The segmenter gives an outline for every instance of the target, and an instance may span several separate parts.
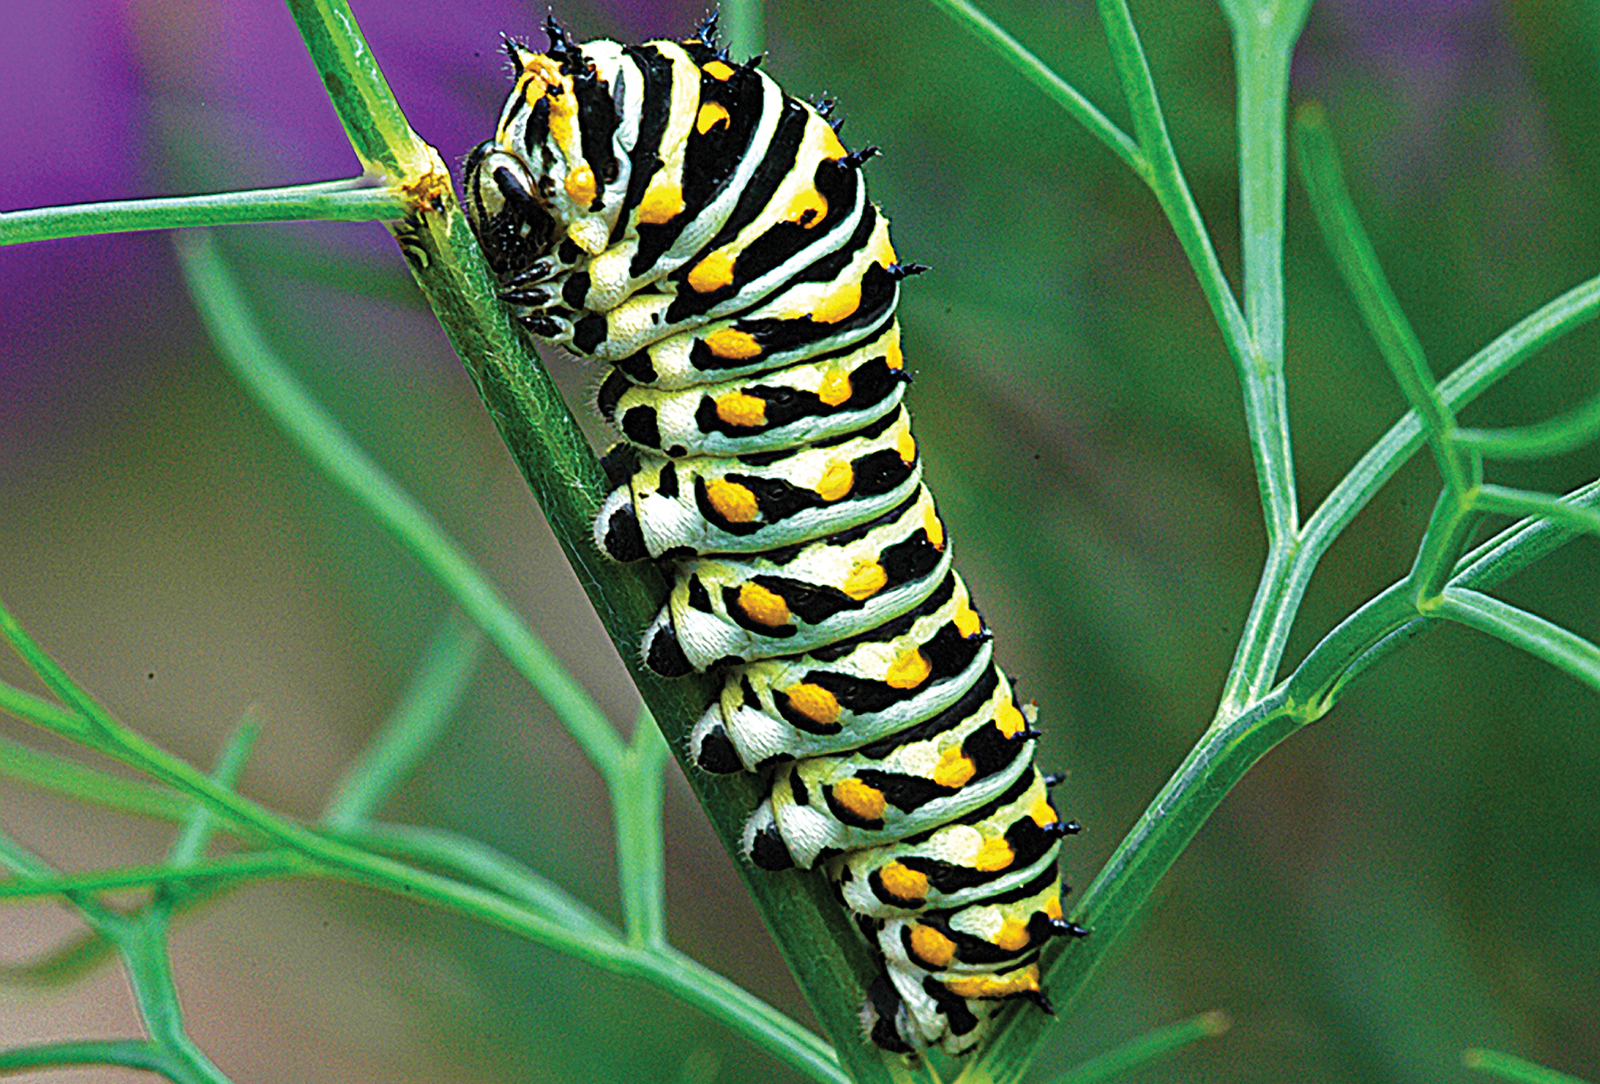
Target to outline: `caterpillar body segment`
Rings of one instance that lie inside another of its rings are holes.
[[[595,522],[595,545],[618,560],[656,559],[671,570],[675,587],[640,645],[647,664],[665,675],[718,671],[723,691],[690,733],[690,754],[708,772],[765,772],[769,789],[744,829],[744,853],[760,868],[820,868],[884,965],[860,1009],[864,1033],[882,1048],[911,1055],[933,1045],[957,1055],[974,1047],[1005,1003],[1025,999],[1049,1010],[1039,982],[1039,956],[1051,938],[1085,932],[1062,917],[1057,866],[1063,837],[1076,827],[1060,820],[1033,759],[1035,709],[1017,702],[983,622],[951,564],[951,548],[929,492],[903,400],[907,378],[895,314],[901,280],[922,268],[898,262],[885,218],[867,197],[861,167],[875,151],[847,151],[823,112],[787,94],[753,63],[735,64],[709,40],[577,43],[551,21],[546,53],[508,43],[517,78],[494,133],[467,158],[465,205],[511,311],[535,334],[611,366],[596,403],[627,441],[605,460],[614,487]]]
[[[780,765],[773,774],[770,792],[746,826],[745,845],[756,864],[765,868],[810,867],[841,852],[873,847],[935,828],[990,801],[1033,772],[1031,743],[1037,736],[1003,676],[994,665],[951,707],[907,730],[848,753],[813,757]]]
[[[690,748],[698,765],[711,772],[758,771],[780,761],[847,751],[904,730],[943,711],[960,699],[991,662],[991,640],[958,575],[952,572],[919,607],[867,633],[805,655],[764,660],[729,671],[721,696],[691,732]]]
[[[601,414],[634,445],[674,456],[685,456],[691,447],[707,455],[734,456],[771,451],[820,441],[863,429],[899,406],[908,379],[900,350],[898,325],[890,323],[863,344],[854,345],[773,371],[764,370],[728,379],[707,378],[706,384],[672,389],[636,385],[619,370],[613,370],[601,386],[596,403]]]
[[[641,454],[637,472],[607,500],[597,525],[596,542],[615,559],[675,558],[694,553],[759,553],[806,542],[858,526],[895,508],[918,490],[922,469],[905,410],[900,408],[859,431],[797,448],[733,457],[703,455],[677,458]],[[636,552],[641,539],[645,554]]]

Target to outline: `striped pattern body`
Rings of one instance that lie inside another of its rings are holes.
[[[1021,997],[1049,1009],[1039,983],[1039,953],[1051,937],[1083,932],[1062,917],[1056,864],[1062,836],[1076,827],[1058,817],[1033,759],[1033,709],[1018,704],[951,558],[901,401],[907,380],[895,316],[900,280],[917,268],[898,263],[883,217],[867,199],[861,169],[873,151],[847,152],[827,112],[789,96],[750,63],[735,65],[702,34],[687,42],[576,44],[551,22],[546,54],[509,44],[518,77],[495,134],[469,157],[465,195],[476,233],[519,319],[536,334],[612,366],[597,395],[600,410],[626,438],[606,459],[615,486],[596,523],[596,543],[618,560],[654,559],[670,567],[676,585],[641,646],[647,664],[667,676],[714,669],[726,677],[721,695],[692,732],[692,755],[705,770],[766,772],[771,787],[745,829],[745,854],[761,868],[822,867],[885,965],[862,1010],[869,1038],[890,1051],[970,1050],[1000,1005]]]

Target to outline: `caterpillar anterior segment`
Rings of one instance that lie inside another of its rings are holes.
[[[955,571],[901,401],[907,379],[894,315],[901,279],[922,268],[898,263],[882,214],[867,200],[860,168],[874,150],[847,152],[825,114],[715,47],[710,23],[692,41],[577,44],[551,20],[547,53],[507,43],[518,77],[494,135],[470,154],[465,187],[473,227],[516,315],[532,332],[614,366],[598,393],[599,408],[627,439],[606,458],[615,486],[595,525],[596,544],[619,560],[656,559],[672,569],[672,597],[642,638],[645,662],[667,676],[717,669],[725,687],[690,735],[692,756],[708,772],[768,772],[770,791],[745,828],[744,852],[760,868],[823,867],[885,966],[861,1010],[870,1039],[890,1051],[970,1050],[1005,1000],[1025,998],[1050,1011],[1039,981],[1039,952],[1052,936],[1085,932],[1062,917],[1057,865],[1061,837],[1076,828],[1058,817],[1033,759],[1033,708],[1020,706],[993,658],[989,634]]]

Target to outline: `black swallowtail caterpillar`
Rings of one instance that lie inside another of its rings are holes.
[[[547,53],[507,42],[517,78],[494,135],[470,154],[465,189],[474,230],[519,320],[535,334],[613,366],[598,392],[598,409],[627,439],[605,458],[614,485],[595,526],[596,543],[615,559],[663,561],[675,578],[669,601],[642,638],[646,664],[669,677],[713,668],[726,676],[722,693],[691,733],[691,755],[708,772],[770,772],[769,793],[744,829],[744,853],[762,869],[822,866],[885,966],[861,1010],[869,1038],[889,1051],[970,1050],[1005,1000],[1025,998],[1050,1011],[1039,981],[1039,953],[1051,937],[1085,932],[1062,917],[1057,862],[1062,837],[1077,827],[1057,816],[1034,760],[1034,708],[1018,704],[951,558],[901,402],[907,380],[895,317],[900,280],[922,268],[898,262],[883,217],[867,199],[861,169],[876,149],[845,150],[827,104],[794,100],[750,61],[736,65],[715,45],[710,22],[690,41],[576,43],[551,20]]]

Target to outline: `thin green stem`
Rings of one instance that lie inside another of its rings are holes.
[[[627,938],[631,945],[665,945],[663,827],[664,769],[669,757],[669,749],[646,709],[642,710],[635,724],[633,740],[628,749],[623,776],[611,788],[616,836],[618,875]]]
[[[20,876],[0,882],[0,901],[18,901],[48,897],[170,885],[209,890],[229,883],[312,872],[306,857],[284,850],[270,850],[194,861],[183,866],[169,862],[147,865],[126,865],[100,870],[79,871],[75,873]]]
[[[1284,334],[1283,257],[1286,174],[1286,113],[1290,60],[1310,6],[1308,0],[1273,5],[1224,4],[1234,35],[1234,57],[1238,95],[1237,114],[1244,311],[1254,349],[1254,368],[1242,372],[1246,410],[1264,506],[1269,547],[1286,545],[1298,530],[1299,520],[1284,376]]]
[[[1550,1069],[1546,1067],[1505,1053],[1484,1049],[1469,1048],[1463,1052],[1461,1061],[1464,1067],[1479,1070],[1516,1084],[1588,1084],[1584,1079]]]
[[[1195,274],[1246,390],[1246,417],[1269,534],[1275,535],[1281,523],[1292,522],[1293,488],[1284,489],[1283,437],[1275,433],[1279,411],[1271,395],[1249,389],[1260,389],[1269,371],[1222,269],[1203,220],[1187,184],[1169,134],[1149,65],[1124,0],[1097,0],[1113,58],[1133,119],[1138,144],[1151,162],[1147,182],[1169,222]]]
[[[1230,1029],[1231,1022],[1227,1014],[1220,1011],[1211,1011],[1152,1031],[1114,1049],[1089,1060],[1056,1078],[1052,1084],[1102,1084],[1120,1079],[1137,1069],[1151,1064],[1203,1039],[1220,1037]]]
[[[481,633],[453,610],[437,629],[407,687],[385,723],[348,766],[324,807],[320,823],[329,828],[348,829],[366,820],[415,769],[455,711],[477,667],[482,645]]]
[[[1595,276],[1558,296],[1492,340],[1440,382],[1438,390],[1448,409],[1458,412],[1549,344],[1600,317],[1600,276]],[[1333,489],[1306,524],[1301,562],[1313,567],[1332,542],[1367,503],[1426,442],[1425,428],[1415,409],[1398,420]]]
[[[112,809],[165,820],[179,820],[194,807],[193,801],[166,788],[119,777],[59,755],[38,750],[8,738],[0,737],[0,773],[41,789]]]
[[[1411,570],[1407,577],[1412,605],[1424,613],[1435,602],[1462,553],[1480,517],[1474,510],[1471,494],[1460,494],[1445,486],[1441,490]]]
[[[146,1041],[126,1040],[85,1040],[43,1044],[0,1051],[0,1075],[8,1075],[32,1069],[98,1065],[123,1067],[159,1073],[171,1080],[180,1080],[182,1071],[169,1054]]]
[[[265,341],[233,277],[208,238],[201,234],[179,240],[180,262],[197,307],[223,359],[240,382],[304,454],[379,521],[421,563],[550,706],[562,724],[603,774],[614,771],[624,748],[609,721],[546,645],[526,627],[473,562],[461,552],[428,512],[410,498],[357,446],[294,378]]]
[[[1473,494],[1473,506],[1483,511],[1515,516],[1539,515],[1560,521],[1574,528],[1592,534],[1600,534],[1600,514],[1591,509],[1575,506],[1566,500],[1549,494],[1520,490],[1487,484],[1477,487]]]
[[[1479,592],[1463,588],[1447,588],[1434,609],[1438,617],[1456,622],[1502,640],[1542,660],[1600,692],[1600,647],[1543,618]]]
[[[1061,107],[1147,184],[1152,183],[1152,169],[1148,158],[1138,145],[1090,102],[1086,97],[968,0],[930,0],[934,4],[970,31],[1052,101]]]
[[[1437,619],[1417,614],[1408,579],[1396,583],[1369,601],[1322,638],[1278,688],[1289,706],[1299,716],[1313,721],[1329,711],[1342,688],[1422,632]],[[1569,525],[1541,517],[1520,521],[1460,558],[1446,589],[1490,589],[1578,536],[1579,532]],[[1576,507],[1600,508],[1600,482],[1592,482],[1566,495],[1562,500]]]
[[[168,854],[168,863],[179,868],[191,866],[202,858],[216,826],[216,817],[210,809],[197,805],[187,813],[181,829]],[[260,730],[260,723],[252,711],[247,711],[245,717],[233,731],[211,775],[217,785],[232,790],[235,786]]]
[[[1492,429],[1458,428],[1455,435],[1457,444],[1490,459],[1530,459],[1552,457],[1576,450],[1600,437],[1600,396],[1594,396],[1573,412],[1523,427]]]
[[[377,187],[365,177],[349,180],[265,189],[179,197],[117,201],[40,208],[0,213],[0,246],[57,238],[153,230],[305,220],[358,222],[403,219],[409,208],[404,195],[390,188]]]
[[[1247,708],[1272,682],[1280,664],[1292,624],[1292,615],[1296,613],[1309,579],[1309,569],[1303,578],[1293,575],[1301,549],[1297,538],[1289,537],[1268,548],[1256,589],[1216,712],[1214,725],[1232,718]]]
[[[439,869],[525,904],[548,920],[585,935],[601,939],[617,939],[618,931],[611,922],[529,867],[472,838],[447,830],[406,825],[369,823],[357,828],[336,832],[336,838],[358,847]]]
[[[436,171],[447,174],[436,153],[412,131],[345,0],[287,0],[287,4],[356,154],[369,171],[376,167],[399,179],[408,180]]]
[[[1439,392],[1420,343],[1383,272],[1374,249],[1351,200],[1323,109],[1310,103],[1298,111],[1296,125],[1302,175],[1314,213],[1334,261],[1384,359],[1409,404],[1423,422],[1442,477],[1454,492],[1463,494],[1473,481],[1452,444],[1455,422],[1449,403]]]
[[[0,891],[20,882],[40,882],[60,875],[54,869],[4,832],[0,830],[0,867],[11,871],[15,877],[0,881]],[[94,931],[104,936],[112,937],[123,929],[126,919],[102,905],[91,896],[78,892],[63,893],[66,898],[80,913],[85,923]]]

